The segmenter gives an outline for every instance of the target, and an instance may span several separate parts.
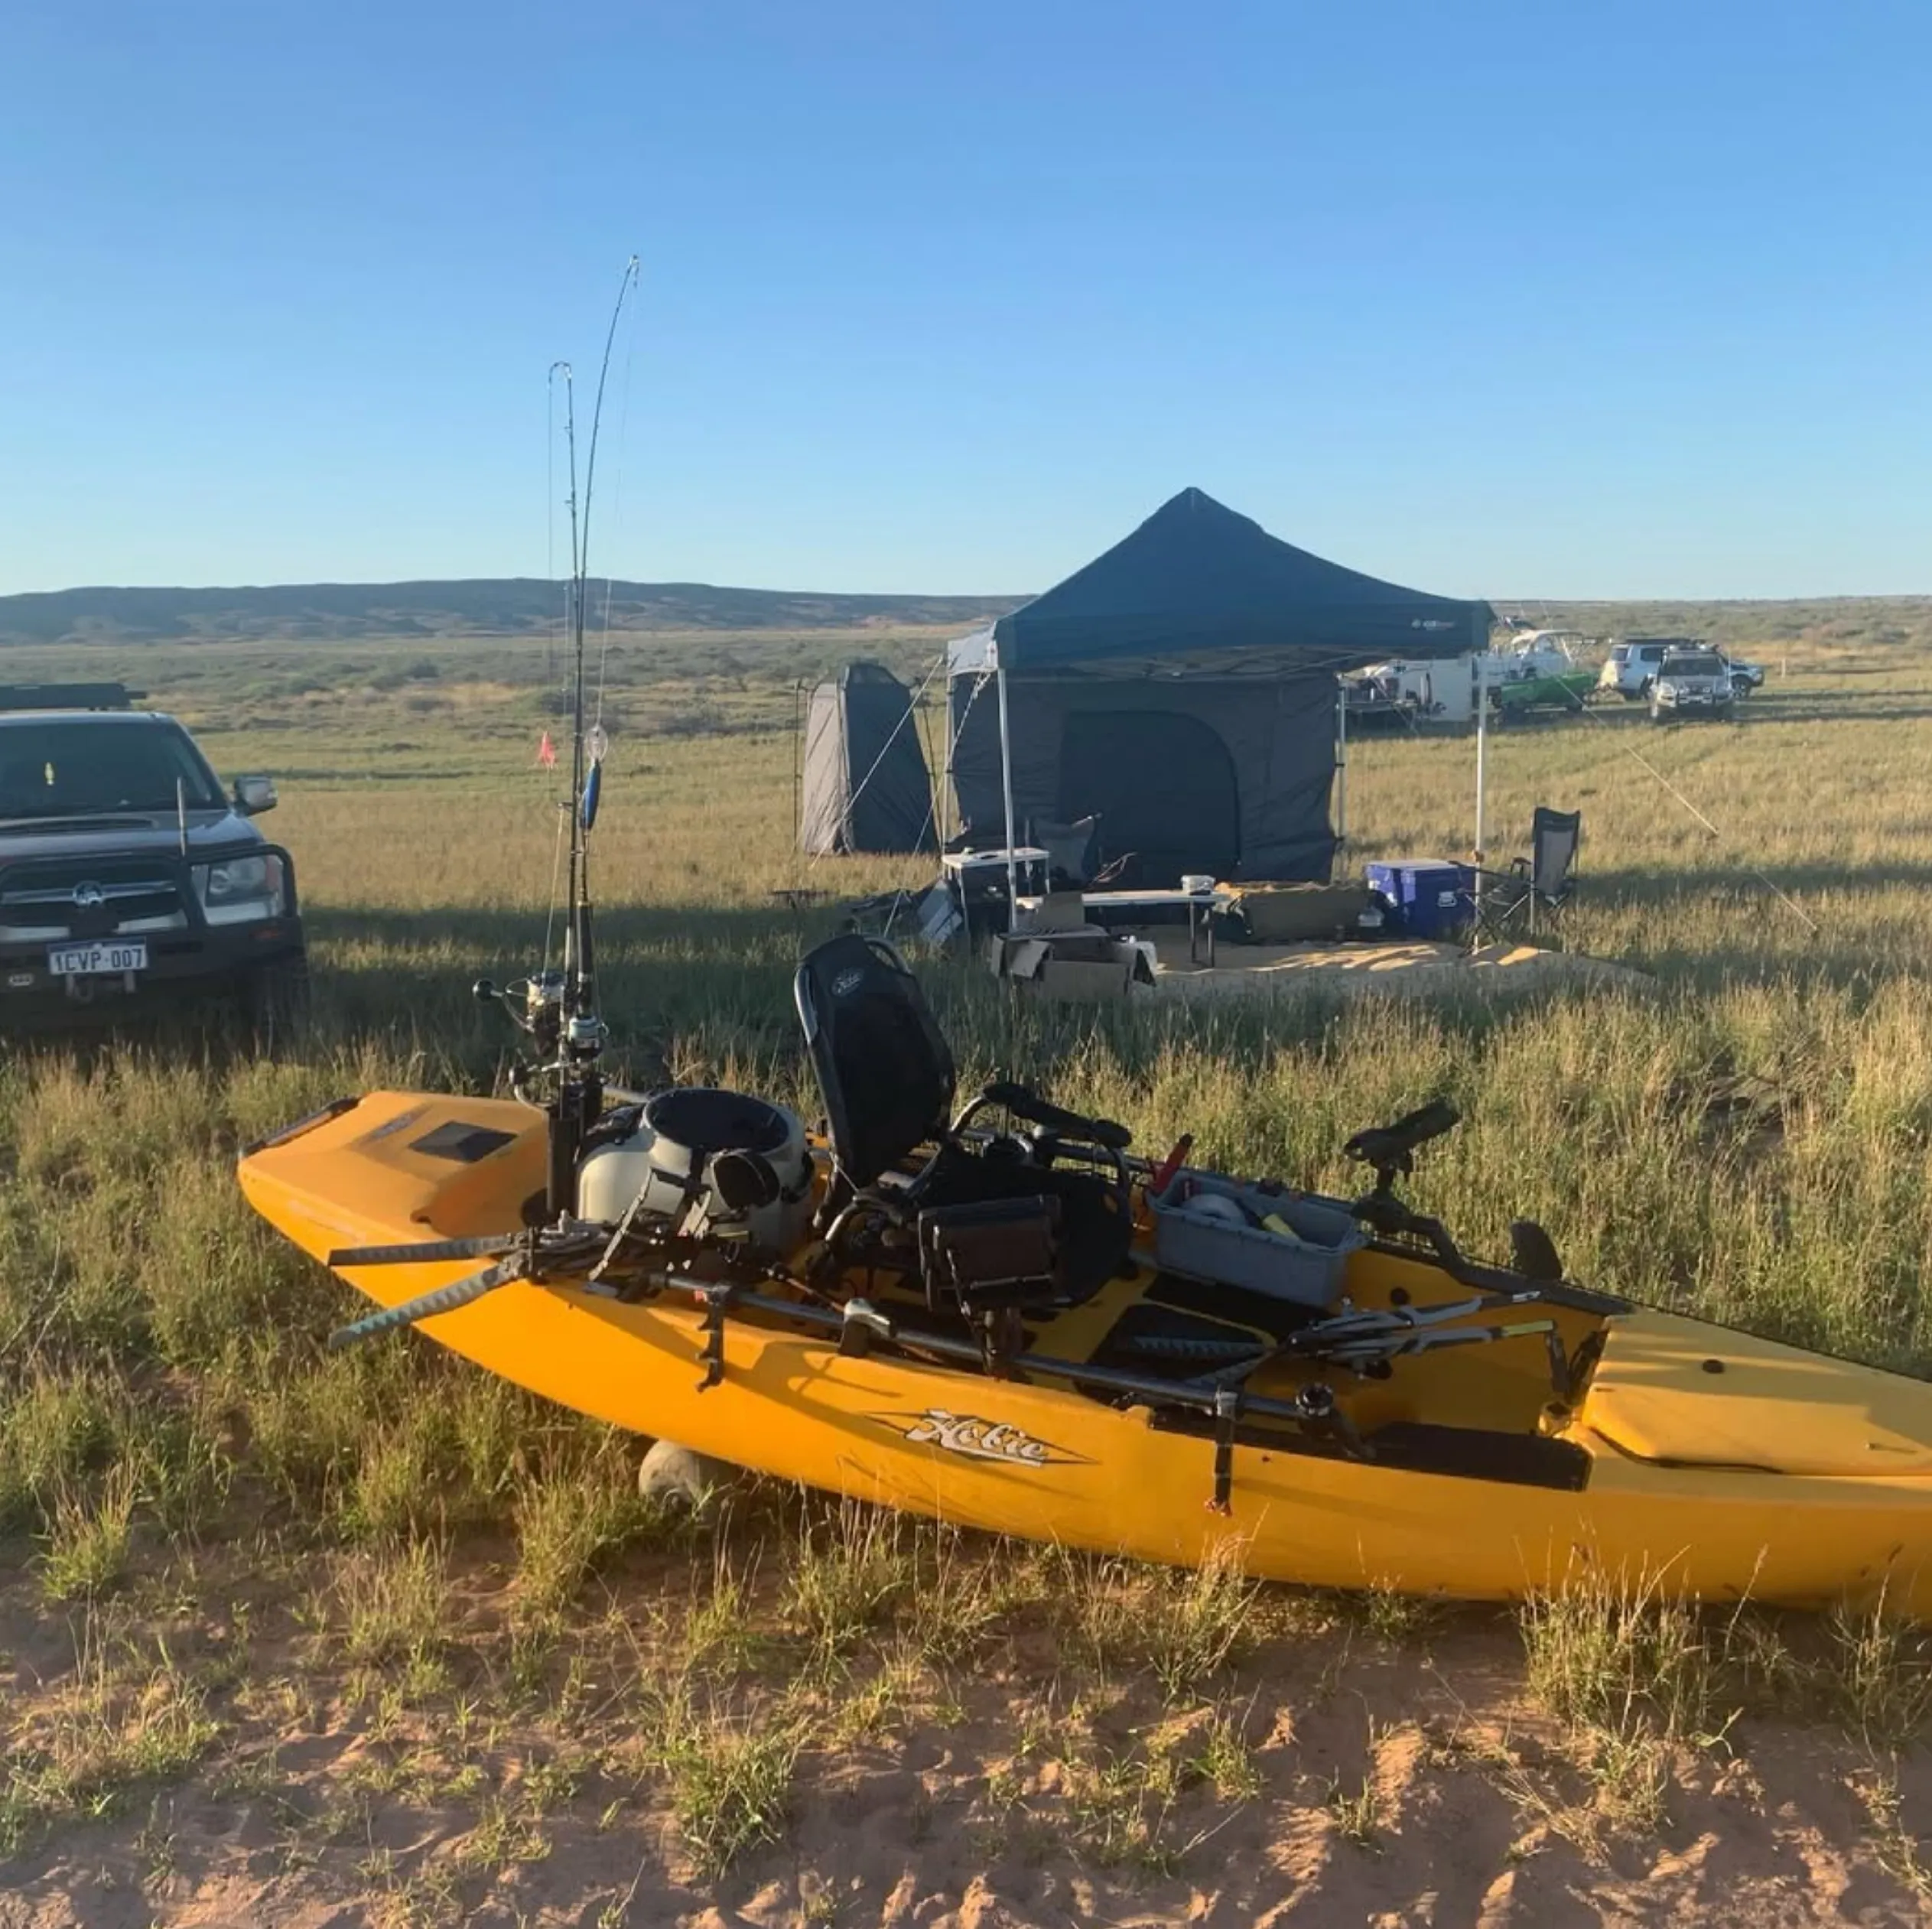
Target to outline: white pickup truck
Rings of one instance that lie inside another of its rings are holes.
[[[1618,694],[1630,702],[1647,699],[1656,680],[1657,671],[1667,652],[1698,648],[1697,639],[1682,637],[1631,637],[1613,646],[1598,676],[1599,691]]]

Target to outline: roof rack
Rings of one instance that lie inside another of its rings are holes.
[[[52,683],[0,686],[0,712],[55,710],[125,710],[146,696],[145,691],[130,690],[119,682]]]

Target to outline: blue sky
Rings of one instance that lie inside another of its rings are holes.
[[[544,573],[548,555],[545,369],[560,354],[590,373],[626,255],[641,254],[644,281],[613,372],[593,568],[632,576],[825,589],[1009,591],[1045,587],[1192,483],[1308,548],[1420,587],[1494,596],[1789,595],[1932,590],[1932,8],[1921,4],[1444,4],[917,3],[470,5],[17,0],[0,25],[0,592],[98,581],[212,583]]]

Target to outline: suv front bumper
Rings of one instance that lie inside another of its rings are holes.
[[[178,920],[168,928],[74,929],[70,938],[0,938],[0,1033],[112,1022],[114,1017],[174,1008],[207,999],[233,998],[265,970],[300,960],[306,953],[293,864],[281,847],[254,845],[243,855],[271,851],[281,860],[285,909],[278,916],[236,923],[210,924],[194,893],[189,861],[171,859],[142,867],[174,879],[181,909]],[[132,974],[69,978],[49,970],[49,950],[57,944],[95,938],[138,941],[147,947],[148,966]],[[220,860],[224,853],[197,851],[194,864]]]
[[[176,1007],[203,998],[233,997],[262,969],[298,959],[305,953],[304,934],[299,918],[281,917],[246,925],[147,935],[148,968],[134,974],[132,990],[119,975],[67,979],[47,971],[46,944],[0,946],[0,1030],[17,1030],[105,1020],[115,1015]]]

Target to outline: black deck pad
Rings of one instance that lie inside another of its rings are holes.
[[[1531,1433],[1449,1426],[1418,1422],[1398,1422],[1379,1428],[1367,1436],[1371,1464],[1390,1470],[1576,1492],[1588,1487],[1592,1456],[1576,1443]],[[1250,1420],[1237,1426],[1235,1444],[1273,1452],[1314,1454],[1325,1458],[1348,1458],[1345,1448],[1335,1438]],[[1215,1423],[1200,1413],[1176,1410],[1155,1413],[1150,1423],[1155,1430],[1211,1437]]]
[[[1127,1306],[1091,1356],[1092,1365],[1178,1381],[1192,1380],[1267,1346],[1271,1337],[1264,1331],[1143,1301]]]
[[[515,1134],[490,1127],[455,1120],[447,1121],[409,1144],[411,1150],[464,1164],[476,1163],[514,1140]]]
[[[1370,1446],[1380,1464],[1404,1470],[1569,1491],[1581,1491],[1586,1486],[1592,1463],[1590,1455],[1576,1443],[1537,1433],[1453,1427],[1417,1422],[1399,1422],[1382,1427],[1370,1436]]]
[[[1279,1339],[1285,1339],[1320,1317],[1322,1311],[1278,1296],[1237,1286],[1198,1280],[1163,1272],[1150,1284],[1144,1296],[1147,1303],[1171,1308],[1205,1319],[1255,1329]]]

